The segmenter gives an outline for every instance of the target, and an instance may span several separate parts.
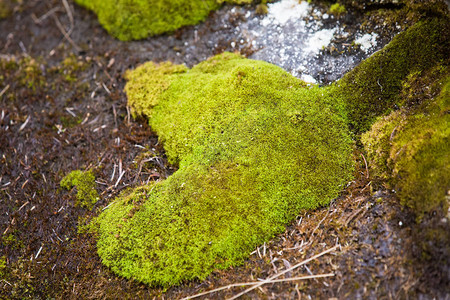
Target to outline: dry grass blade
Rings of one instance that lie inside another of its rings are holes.
[[[232,284],[215,289],[197,294],[195,295],[183,298],[180,300],[186,300],[195,298],[199,297],[216,292],[234,287],[238,287],[252,285],[256,285],[262,283],[260,282],[245,282],[241,283],[238,283]],[[304,276],[282,279],[277,279],[269,281],[263,281],[263,284],[275,283],[280,282],[286,282],[293,281],[310,279],[317,278],[322,278],[335,276],[336,275],[332,273],[328,273],[326,274],[320,274],[308,276]]]
[[[340,246],[338,245],[335,246],[316,255],[297,264],[292,267],[282,271],[282,272],[278,273],[259,283],[254,285],[253,286],[238,294],[229,299],[230,300],[236,299],[249,292],[252,291],[252,290],[272,281],[276,278],[299,267],[326,254],[331,252],[335,250]]]
[[[363,159],[365,164],[366,174],[366,178],[369,179],[369,171],[367,162],[363,154],[361,152],[361,155]]]
[[[58,18],[55,14],[52,14],[53,20],[54,18],[55,23],[60,31],[63,35],[66,40],[73,46],[76,51],[80,52],[82,49],[74,42],[66,31]]]
[[[0,97],[2,97],[10,87],[9,83],[7,86],[6,84],[6,87],[1,90],[0,93]]]
[[[73,16],[72,11],[67,0],[62,0],[64,6],[67,13],[67,15],[69,19],[71,26],[67,33],[68,33],[69,36],[74,27],[74,20]]]

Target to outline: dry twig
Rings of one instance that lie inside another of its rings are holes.
[[[261,284],[261,282],[245,282],[243,283],[238,283],[232,284],[225,286],[212,290],[200,293],[195,295],[182,298],[182,300],[186,300],[195,298],[199,297],[216,292],[234,287],[237,287],[253,285],[257,285]],[[281,279],[277,279],[269,281],[262,281],[262,285],[263,284],[271,283],[284,282],[295,281],[300,280],[329,277],[335,276],[336,275],[332,273],[328,273],[326,274],[320,274],[308,276],[304,276],[289,278]]]
[[[66,31],[60,21],[56,14],[52,14],[52,16],[58,28],[63,35],[66,40],[74,47],[76,51],[80,52],[82,50],[72,39]]]
[[[369,179],[369,171],[367,162],[363,154],[361,152],[361,155],[365,163],[366,173],[366,178]]]
[[[272,276],[265,280],[260,282],[261,283],[256,284],[242,292],[236,295],[229,299],[229,300],[233,300],[238,298],[243,295],[253,290],[254,289],[259,287],[274,280],[276,278],[299,267],[326,254],[335,250],[340,246],[337,245],[316,255],[297,264],[292,267]]]

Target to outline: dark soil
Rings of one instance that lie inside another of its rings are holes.
[[[332,273],[333,277],[267,284],[248,293],[243,298],[260,299],[408,299],[450,299],[449,240],[450,225],[442,212],[427,215],[419,225],[413,215],[398,204],[395,194],[371,179],[360,153],[355,150],[355,155],[360,162],[354,180],[329,207],[302,213],[281,235],[257,249],[242,266],[215,272],[202,282],[191,282],[169,289],[148,286],[118,277],[102,265],[96,253],[95,236],[78,232],[78,228],[100,212],[121,190],[151,181],[164,179],[176,169],[167,164],[162,146],[145,121],[132,119],[127,108],[123,75],[125,71],[147,60],[160,61],[166,60],[193,65],[210,56],[225,50],[229,42],[224,34],[217,36],[212,48],[206,37],[213,35],[219,14],[213,14],[205,24],[180,30],[169,36],[158,37],[139,42],[124,43],[113,39],[99,26],[94,15],[72,4],[70,14],[64,7],[64,1],[48,0],[30,0],[15,7],[14,15],[0,21],[0,58],[4,63],[0,64],[0,200],[0,297],[7,299],[29,298],[40,299],[54,298],[63,299],[181,298],[231,284],[266,278],[336,245],[336,250],[284,275],[280,278]],[[76,206],[76,190],[63,190],[58,183],[68,172],[79,169],[94,171],[100,199],[92,210]],[[205,296],[211,299],[231,297],[246,288],[234,287]],[[62,30],[70,32],[71,41],[63,37]],[[244,44],[241,51],[248,51]]]

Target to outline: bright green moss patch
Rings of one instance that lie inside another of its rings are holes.
[[[134,117],[137,112],[142,115],[149,117],[151,116],[153,107],[158,104],[158,100],[161,95],[169,86],[172,80],[179,74],[187,71],[187,67],[180,65],[174,65],[169,62],[165,62],[158,65],[150,64],[146,64],[131,72],[127,72],[126,77],[135,84],[131,85],[127,85],[126,90],[127,93],[134,96],[129,98],[128,102],[132,109]],[[147,84],[151,81],[152,85]]]
[[[98,199],[98,194],[95,188],[95,176],[91,170],[85,171],[76,170],[71,172],[62,179],[60,183],[61,187],[68,189],[70,189],[75,186],[77,190],[77,200],[76,205],[78,205],[91,209]]]
[[[152,35],[156,35],[171,32],[183,26],[190,25],[194,25],[204,20],[212,10],[216,10],[224,2],[243,4],[251,3],[253,0],[117,0],[74,0],[79,4],[93,11],[97,14],[100,24],[111,34],[121,40],[129,40],[142,39]]]
[[[334,15],[339,16],[347,12],[345,6],[338,3],[335,3],[331,5],[329,9],[329,12]]]
[[[444,87],[440,95],[431,101],[424,102],[392,113],[388,116],[381,119],[373,125],[371,130],[363,135],[362,139],[372,165],[373,173],[387,180],[388,184],[397,191],[400,199],[403,204],[412,208],[420,218],[423,214],[436,209],[447,209],[449,204],[447,194],[450,189],[450,157],[449,153],[450,137],[450,77],[447,77]],[[410,89],[409,84],[404,87]]]
[[[403,82],[409,75],[432,67],[448,57],[449,41],[450,23],[448,18],[435,18],[431,20],[422,21],[397,36],[382,50],[376,53],[344,76],[339,82],[340,94],[345,100],[352,129],[358,133],[368,130],[378,116],[383,115],[396,108],[400,105],[401,93]]]
[[[254,248],[283,230],[285,225],[295,217],[301,209],[309,209],[324,205],[337,196],[352,175],[353,166],[351,140],[346,124],[339,109],[339,100],[334,97],[335,87],[323,88],[309,87],[280,68],[264,62],[245,59],[235,54],[224,53],[187,70],[178,71],[173,65],[148,63],[127,74],[128,81],[126,89],[134,113],[146,116],[163,143],[170,161],[179,164],[179,170],[164,181],[128,191],[118,198],[96,220],[98,227],[98,252],[103,262],[118,274],[150,284],[166,286],[197,278],[202,279],[215,269],[240,264]],[[146,84],[142,81],[142,73],[147,75]]]

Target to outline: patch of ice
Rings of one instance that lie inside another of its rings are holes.
[[[377,45],[376,40],[378,36],[376,33],[369,34],[367,33],[363,35],[355,40],[355,43],[360,45],[361,49],[366,52],[371,48]]]

